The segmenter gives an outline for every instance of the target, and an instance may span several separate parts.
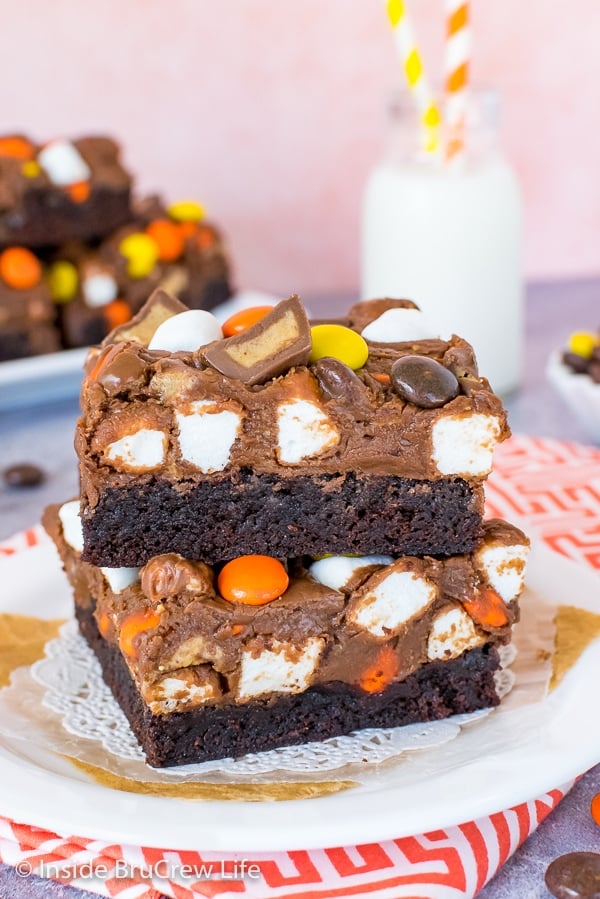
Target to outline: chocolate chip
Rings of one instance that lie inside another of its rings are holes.
[[[421,408],[438,408],[457,396],[460,391],[459,383],[455,375],[437,361],[425,356],[413,355],[399,357],[392,365],[390,375],[392,384],[397,394],[403,399]]]
[[[20,488],[23,487],[33,487],[39,485],[44,481],[46,476],[44,471],[37,466],[27,463],[13,465],[2,472],[3,479],[7,486]]]
[[[545,882],[548,889],[556,899],[600,899],[600,854],[592,852],[572,852],[559,857],[550,864],[545,875]]]
[[[346,405],[358,416],[371,417],[373,410],[368,398],[365,386],[361,380],[352,369],[340,360],[330,357],[323,357],[316,362],[311,367],[319,383],[320,388],[326,399],[331,399],[341,401]]]

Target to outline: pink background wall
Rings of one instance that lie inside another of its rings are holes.
[[[106,131],[120,137],[140,188],[161,189],[169,198],[196,196],[229,233],[240,284],[285,292],[357,288],[360,198],[368,168],[377,158],[382,142],[382,105],[386,91],[400,81],[393,44],[380,0],[228,0],[103,0],[99,2],[22,0],[15,4],[6,0],[0,39],[4,76],[0,81],[0,130],[22,129],[38,138]],[[600,52],[600,3],[596,0],[575,0],[561,4],[545,0],[473,0],[475,40],[473,75],[478,81],[498,86],[505,102],[503,144],[522,181],[526,215],[526,272],[531,277],[556,277],[600,272]],[[439,69],[443,0],[414,0],[411,7],[432,74]]]

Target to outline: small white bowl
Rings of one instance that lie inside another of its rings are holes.
[[[549,358],[546,370],[547,378],[574,414],[582,427],[587,432],[594,442],[600,443],[600,384],[596,383],[586,374],[577,374],[561,361],[562,352],[555,352]]]

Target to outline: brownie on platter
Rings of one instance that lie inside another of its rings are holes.
[[[118,229],[98,245],[72,242],[54,251],[48,273],[54,299],[57,305],[64,347],[85,346],[101,342],[107,333],[137,312],[154,289],[163,288],[176,295],[191,308],[211,309],[232,296],[230,263],[222,234],[213,224],[205,220],[202,205],[192,201],[183,201],[166,207],[156,198],[149,198],[136,207],[136,220]]]
[[[229,299],[233,293],[230,257],[222,231],[207,218],[204,207],[194,200],[183,200],[166,205],[159,196],[148,196],[135,205],[135,225],[131,225],[105,244],[105,255],[114,260],[121,275],[124,297],[137,313],[153,290],[160,287],[175,295],[190,308],[210,310]]]
[[[131,219],[130,195],[132,179],[120,162],[118,143],[105,136],[93,136],[72,140],[60,138],[41,145],[22,135],[5,135],[0,137],[0,246],[19,244],[29,247],[55,246],[70,239],[88,240],[101,238]]]
[[[0,361],[53,352],[59,348],[59,333],[55,325],[55,311],[48,286],[43,277],[42,265],[37,257],[27,248],[15,246],[0,251]]]
[[[226,322],[223,329],[208,311],[188,310],[174,298],[159,290],[131,322],[115,330],[88,357],[75,443],[80,465],[85,560],[104,567],[139,566],[160,553],[171,552],[211,564],[244,554],[265,553],[281,558],[328,553],[450,555],[473,550],[482,533],[483,483],[490,472],[495,445],[509,434],[502,404],[478,371],[471,347],[460,337],[434,338],[417,306],[406,300],[372,300],[351,308],[345,323],[310,325],[300,300],[294,296],[269,309],[245,310],[243,324]]]
[[[160,766],[186,764],[327,738],[367,727],[387,727],[437,719],[498,704],[494,674],[500,666],[496,647],[511,640],[530,542],[520,530],[500,520],[486,521],[474,551],[449,558],[373,555],[360,557],[336,556],[279,560],[271,556],[243,556],[212,566],[169,552],[153,557],[140,568],[98,568],[82,560],[83,533],[77,500],[47,509],[43,522],[57,547],[72,587],[79,626],[101,663],[105,679],[126,714],[150,764]]]

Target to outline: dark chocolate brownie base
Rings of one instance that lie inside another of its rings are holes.
[[[84,561],[104,567],[141,566],[154,556],[168,551],[212,564],[246,554],[267,554],[281,558],[303,555],[341,554],[452,555],[473,551],[481,535],[482,488],[472,489],[462,478],[423,481],[387,476],[363,475],[326,475],[290,478],[287,482],[274,475],[259,475],[243,470],[227,478],[212,479],[187,488],[152,478],[137,486],[106,488],[92,514],[83,514]]]
[[[151,713],[141,699],[119,650],[100,636],[91,609],[76,607],[76,614],[82,632],[101,663],[104,678],[124,712],[151,765],[157,767],[181,765],[269,750],[277,747],[324,740],[365,728],[393,727],[413,723],[442,719],[457,713],[465,713],[499,704],[493,676],[500,664],[496,650],[488,645],[448,662],[431,662],[400,683],[393,685],[379,695],[367,694],[340,683],[294,695],[279,695],[271,701],[255,701],[239,706],[209,707],[159,716]]]
[[[89,199],[82,203],[74,203],[65,191],[55,187],[31,188],[23,196],[21,208],[8,211],[0,216],[0,245],[18,244],[30,247],[42,248],[57,245],[72,239],[89,240],[103,237],[131,219],[130,189],[114,190],[102,187],[94,188]]]

